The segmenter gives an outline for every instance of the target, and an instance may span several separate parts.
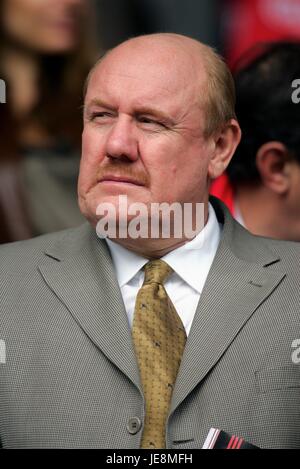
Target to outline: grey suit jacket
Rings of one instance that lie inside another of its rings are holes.
[[[144,414],[144,401],[126,313],[110,255],[105,242],[99,239],[88,223],[78,228],[0,247],[0,435],[2,448],[76,447],[87,448],[139,448]],[[300,448],[300,363],[294,363],[292,342],[300,336],[299,244],[271,240],[251,235],[233,220],[226,208],[215,199],[214,204],[219,219],[224,225],[221,241],[199,302],[176,382],[166,429],[167,447],[181,450],[201,447],[211,426],[238,435],[261,448]]]

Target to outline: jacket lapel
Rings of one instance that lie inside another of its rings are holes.
[[[136,386],[140,388],[139,374],[133,348],[131,334],[124,305],[109,252],[105,242],[97,238],[96,231],[87,224],[74,231],[75,236],[70,240],[65,241],[59,245],[46,251],[46,261],[38,267],[45,281],[57,296],[68,309],[80,326],[94,343],[121,371],[127,375]]]
[[[226,212],[222,238],[215,258],[202,293],[187,342],[173,394],[170,412],[171,414],[186,397],[206,376],[232,342],[240,330],[259,306],[272,292],[286,274],[270,269],[268,265],[278,262],[278,258],[271,253],[264,243],[257,243],[254,237],[232,220]],[[259,265],[256,259],[260,260]]]

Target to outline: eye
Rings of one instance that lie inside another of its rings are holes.
[[[87,121],[92,122],[99,124],[105,124],[111,122],[111,121],[114,117],[114,113],[111,111],[106,111],[94,110],[96,111],[90,110],[92,111],[87,111],[86,117]]]
[[[164,123],[160,121],[153,118],[144,116],[137,117],[139,122],[148,126],[165,127]]]
[[[106,111],[98,112],[100,111],[91,113],[90,118],[91,120],[100,119],[105,119],[113,117],[112,113]]]

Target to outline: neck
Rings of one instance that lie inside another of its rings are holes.
[[[160,258],[164,256],[170,252],[180,247],[192,239],[189,237],[184,236],[180,238],[168,237],[170,238],[141,238],[133,239],[129,237],[125,238],[114,238],[113,241],[127,249],[143,257],[150,259],[156,258]],[[206,224],[208,219],[208,202],[204,202],[204,219],[201,225],[198,230],[195,230],[196,225],[195,220],[193,225],[194,233],[193,237],[197,236],[197,235]]]
[[[125,248],[141,256],[149,259],[153,259],[160,258],[164,256],[170,252],[178,248],[187,242],[189,240],[183,239],[169,239],[149,240],[145,244],[145,240],[115,239],[113,241],[119,244]]]
[[[267,237],[281,239],[290,239],[290,225],[291,221],[288,218],[288,214],[286,209],[285,196],[276,194],[262,185],[251,186],[247,185],[237,188],[236,193],[236,199],[244,222],[247,229],[254,234]]]

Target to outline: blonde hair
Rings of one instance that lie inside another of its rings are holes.
[[[203,56],[205,68],[207,74],[206,81],[206,93],[203,93],[204,97],[201,98],[206,116],[205,135],[208,137],[218,130],[231,119],[236,119],[235,108],[235,87],[232,75],[228,67],[222,57],[211,47],[203,45]]]

